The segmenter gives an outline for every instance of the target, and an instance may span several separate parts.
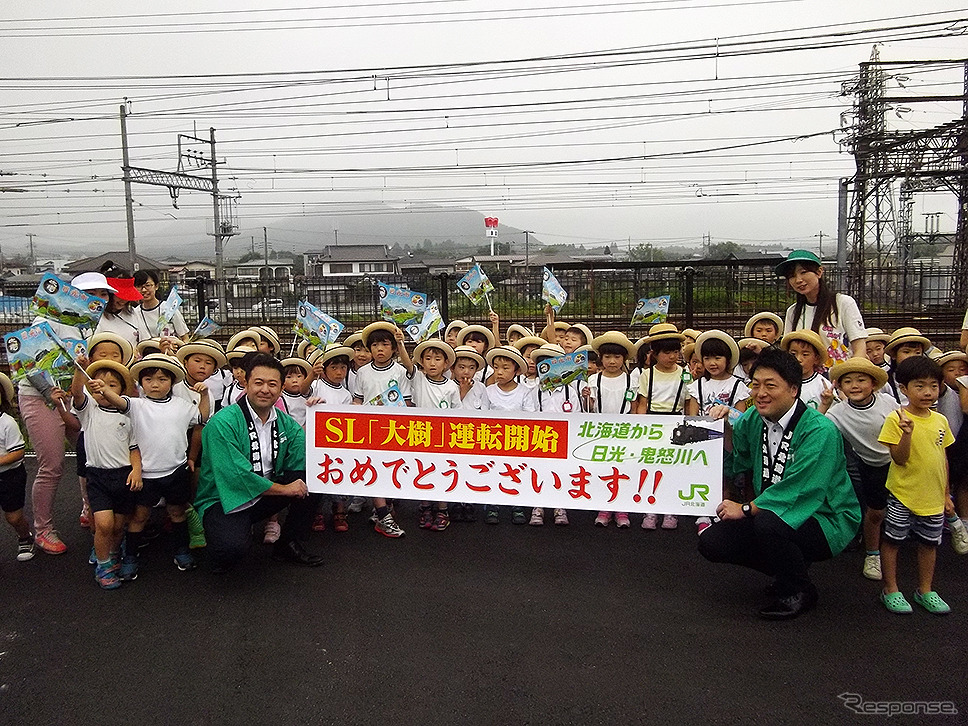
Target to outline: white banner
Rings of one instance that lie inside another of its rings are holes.
[[[319,493],[439,501],[486,503],[518,506],[699,515],[712,515],[722,498],[723,422],[679,416],[645,415],[539,414],[527,419],[522,413],[355,406],[326,406],[307,411],[307,481],[310,491]]]

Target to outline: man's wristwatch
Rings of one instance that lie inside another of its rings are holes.
[[[752,507],[751,503],[746,503],[742,505],[742,510],[744,517],[752,517],[753,515]]]

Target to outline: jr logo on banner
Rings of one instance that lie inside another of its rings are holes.
[[[520,413],[491,411],[485,416],[463,411],[388,410],[377,407],[346,406],[310,410],[307,419],[307,482],[311,492],[441,501],[473,501],[479,503],[697,515],[713,515],[722,494],[723,422],[671,416],[647,416],[542,414],[542,418],[528,419]]]

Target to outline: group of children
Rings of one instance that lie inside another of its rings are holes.
[[[224,348],[216,340],[168,341],[165,352],[148,347],[138,352],[119,335],[104,331],[92,337],[69,390],[53,394],[66,425],[80,429],[78,472],[94,540],[91,558],[98,584],[109,590],[137,577],[144,529],[152,509],[166,509],[170,525],[173,562],[182,571],[196,566],[191,547],[205,540],[191,505],[194,469],[201,447],[200,429],[211,415],[245,395],[244,356],[257,351],[280,357],[286,375],[278,407],[304,426],[309,409],[327,405],[384,405],[396,397],[415,408],[543,412],[706,416],[727,421],[724,496],[742,499],[744,482],[731,469],[728,428],[751,405],[750,372],[760,350],[775,345],[795,356],[802,368],[801,401],[827,414],[844,435],[851,477],[865,507],[863,576],[883,582],[882,602],[892,613],[911,610],[896,581],[897,546],[911,533],[918,543],[919,585],[916,602],[935,613],[947,607],[932,589],[934,553],[946,526],[959,553],[968,552],[968,534],[958,514],[968,519],[968,470],[962,425],[968,406],[968,355],[960,351],[940,353],[914,328],[902,328],[889,335],[875,328],[867,329],[867,359],[857,357],[831,365],[827,342],[812,329],[783,332],[784,320],[769,311],[752,316],[739,340],[720,330],[695,331],[660,322],[635,343],[619,330],[595,336],[587,326],[556,321],[549,307],[547,325],[538,333],[520,325],[509,325],[501,342],[500,319],[492,312],[489,327],[452,320],[441,339],[426,340],[408,351],[403,332],[390,322],[376,322],[321,350],[303,341],[285,357],[280,336],[269,326],[257,326],[235,333]],[[13,385],[0,376],[0,504],[18,537],[18,560],[33,558],[33,540],[23,513],[26,478],[23,464],[24,440],[12,415]],[[588,379],[548,391],[539,386],[537,367],[542,360],[584,350],[590,362]],[[475,521],[477,508],[471,503],[420,502],[417,525],[432,530],[446,530],[451,520]],[[403,536],[390,501],[377,498],[372,501],[374,530],[390,538]],[[333,530],[348,530],[347,511],[360,511],[364,500],[336,497],[331,504]],[[642,529],[676,529],[678,517],[646,512],[641,521]],[[513,507],[510,520],[516,524],[543,525],[546,512]],[[629,513],[602,511],[594,519],[595,526],[631,527]],[[486,504],[482,515],[488,525],[500,522],[499,508]],[[265,542],[278,538],[278,521],[266,525]],[[568,511],[554,509],[554,524],[568,525]],[[313,528],[324,529],[328,518],[320,511]],[[695,522],[699,534],[712,523],[702,516]]]

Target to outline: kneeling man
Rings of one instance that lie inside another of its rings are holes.
[[[855,536],[861,520],[860,507],[848,476],[841,433],[830,420],[798,399],[802,371],[799,362],[788,353],[770,347],[761,354],[752,369],[750,386],[755,407],[748,410],[736,424],[732,436],[735,472],[750,475],[754,499],[746,503],[726,499],[716,508],[720,521],[705,530],[699,538],[699,552],[710,561],[731,563],[753,568],[775,578],[767,590],[772,602],[758,612],[765,619],[791,619],[810,609],[817,603],[817,591],[808,576],[809,564],[836,556]]]
[[[222,408],[203,428],[201,465],[195,507],[202,517],[213,571],[225,571],[241,559],[250,544],[252,525],[288,507],[280,538],[274,547],[273,557],[308,566],[322,565],[323,559],[306,552],[299,540],[309,537],[319,495],[309,495],[305,479],[305,432],[293,418],[275,407],[285,379],[283,365],[269,354],[252,352],[244,358],[245,393],[236,404]]]

